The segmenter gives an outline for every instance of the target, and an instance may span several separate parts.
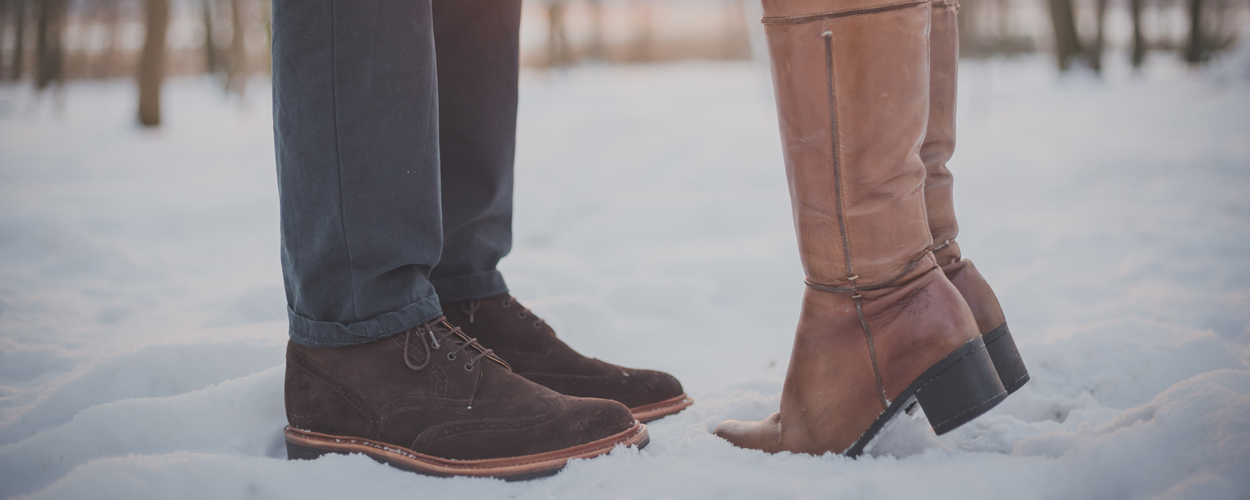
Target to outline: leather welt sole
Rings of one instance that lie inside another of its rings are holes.
[[[693,404],[693,399],[684,393],[679,396],[655,403],[635,407],[630,409],[635,419],[640,422],[649,422],[670,415],[678,413]]]
[[[845,454],[850,457],[858,457],[888,422],[902,410],[907,409],[910,414],[912,405],[918,403],[936,434],[942,435],[985,413],[1004,400],[1008,394],[999,378],[982,337],[978,336],[957,349],[933,365],[907,387],[874,422]]]
[[[543,453],[513,457],[476,460],[458,460],[441,458],[423,454],[395,445],[362,438],[330,435],[297,429],[287,426],[284,431],[289,459],[313,459],[329,453],[349,454],[362,453],[380,462],[402,469],[422,474],[445,477],[450,476],[493,477],[508,480],[522,480],[552,475],[564,468],[571,459],[590,458],[609,453],[618,445],[643,448],[650,442],[646,425],[636,421],[634,426],[618,434],[578,446]]]

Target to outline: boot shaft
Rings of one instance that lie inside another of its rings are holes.
[[[926,168],[925,197],[930,232],[936,244],[954,240],[959,231],[953,204],[953,178],[946,165],[954,153],[956,142],[956,111],[958,60],[959,47],[957,18],[958,6],[952,0],[947,2],[933,1],[930,37],[930,100],[928,124],[920,154]],[[958,249],[956,245],[939,256],[939,265],[944,265],[946,261],[958,260]]]
[[[929,114],[929,39],[930,7],[928,2],[893,3],[882,0],[838,2],[803,0],[787,2],[766,1],[764,22],[769,42],[782,140],[801,257],[809,281],[835,287],[858,288],[876,286],[899,279],[917,266],[931,242],[926,220],[923,191],[925,170],[919,154]]]

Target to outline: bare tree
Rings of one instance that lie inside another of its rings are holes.
[[[644,61],[655,60],[655,33],[652,6],[649,0],[638,0],[630,4],[634,14],[634,19],[637,26],[637,34],[632,44],[633,59],[637,61]]]
[[[230,0],[232,36],[229,61],[225,86],[228,91],[233,91],[239,94],[243,93],[247,72],[247,56],[245,42],[245,37],[247,28],[245,14],[248,5],[245,0]]]
[[[605,42],[603,22],[603,12],[602,0],[589,0],[588,5],[591,24],[591,34],[587,50],[589,58],[593,60],[603,60],[605,57]]]
[[[1072,59],[1079,56],[1082,52],[1081,44],[1075,22],[1075,14],[1072,0],[1048,0],[1055,37],[1056,54],[1060,71],[1066,71],[1069,67]]]
[[[64,57],[63,36],[67,12],[67,0],[40,0],[37,22],[36,53],[36,87],[42,90],[54,82],[62,82],[64,78]]]
[[[139,122],[145,127],[155,127],[161,124],[161,88],[164,75],[166,54],[166,38],[170,14],[169,0],[145,0],[145,19],[146,33],[138,73],[139,104],[138,115]]]
[[[1203,28],[1202,18],[1203,14],[1203,0],[1189,0],[1190,29],[1189,38],[1185,51],[1185,60],[1191,64],[1195,64],[1206,60],[1206,38]]]
[[[731,59],[750,58],[750,45],[749,36],[746,30],[746,15],[742,0],[725,0],[724,9],[724,16],[725,22],[723,34],[723,42],[724,58]]]
[[[1101,62],[1104,49],[1105,29],[1104,31],[1106,13],[1108,0],[1095,0],[1095,20],[1096,26],[1095,39],[1087,55],[1091,68],[1098,72],[1101,72],[1102,66]]]
[[[1144,61],[1147,50],[1146,43],[1142,30],[1142,24],[1141,17],[1143,5],[1143,0],[1129,0],[1130,13],[1131,17],[1133,33],[1132,38],[1132,45],[1131,60],[1133,68],[1140,68]]]
[[[565,18],[567,14],[567,5],[566,0],[548,0],[547,8],[548,26],[548,65],[553,66],[563,66],[572,62],[571,49],[569,44],[565,22]]]
[[[15,6],[14,21],[15,22],[14,31],[15,38],[13,52],[13,57],[10,68],[9,79],[15,81],[21,79],[24,68],[25,40],[26,36],[25,32],[26,20],[27,0],[12,0]]]
[[[204,33],[205,73],[213,73],[217,71],[219,67],[218,56],[214,39],[214,0],[201,0],[202,14],[202,18]]]
[[[13,0],[0,0],[0,79],[3,79],[5,66],[5,42],[9,24],[9,19],[11,15]]]

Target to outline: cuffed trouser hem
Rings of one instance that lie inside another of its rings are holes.
[[[442,310],[439,303],[439,297],[434,295],[395,311],[383,314],[373,318],[348,324],[317,321],[298,315],[288,307],[288,314],[290,327],[289,334],[293,342],[310,347],[336,347],[366,343],[403,332],[442,316]]]
[[[497,269],[492,271],[470,275],[447,278],[431,281],[440,300],[447,302],[454,302],[487,298],[507,293],[508,289],[501,273]]]

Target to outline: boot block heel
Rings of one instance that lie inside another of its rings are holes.
[[[942,435],[987,412],[1006,398],[1008,394],[1000,379],[982,338],[978,337],[962,346],[926,371],[917,382],[921,384],[915,391],[915,396],[936,434]]]
[[[1008,394],[1013,393],[1026,383],[1030,378],[1007,324],[1003,324],[983,336],[986,348],[1001,381]]]

